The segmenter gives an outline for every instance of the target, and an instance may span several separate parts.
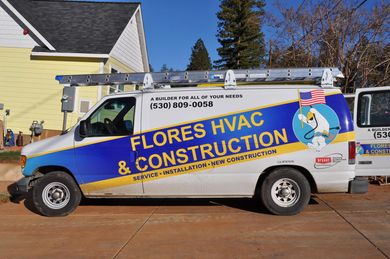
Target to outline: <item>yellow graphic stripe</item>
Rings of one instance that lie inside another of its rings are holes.
[[[309,149],[306,145],[300,142],[288,144],[259,150],[255,150],[236,154],[224,157],[220,157],[212,159],[190,163],[172,167],[125,176],[99,181],[80,185],[83,192],[88,193],[101,190],[150,181],[162,179],[169,177],[198,172],[220,167],[266,158],[268,158],[284,154],[296,152]],[[335,144],[354,140],[354,132],[346,132],[348,133],[339,134],[332,143]],[[245,158],[243,159],[239,159],[235,160],[235,158]],[[202,164],[202,168],[198,166]]]
[[[342,142],[355,141],[355,132],[345,132],[347,133],[338,134],[336,138],[335,138],[331,144],[334,144]]]
[[[360,156],[367,156],[365,157],[372,156],[390,156],[390,153],[373,153],[367,154],[365,153]]]
[[[272,150],[278,150],[273,154],[265,156],[270,157],[281,154],[303,150],[307,148],[304,144],[300,143],[294,143],[292,144],[287,144],[282,146],[258,150],[241,153],[223,157],[216,158],[208,160],[195,162],[163,169],[152,171],[145,172],[138,174],[109,179],[90,183],[81,185],[81,189],[85,192],[91,192],[99,190],[111,188],[118,187],[131,184],[140,183],[143,181],[141,179],[137,181],[139,175],[148,175],[157,174],[157,176],[152,178],[143,179],[144,183],[146,181],[161,179],[172,176],[191,173],[198,171],[202,171],[217,167],[223,166],[230,165],[243,162],[243,160],[227,164],[219,165],[213,165],[212,163],[217,161],[226,160],[236,157],[240,157],[246,155],[254,154],[260,152],[265,152]],[[182,173],[170,174],[164,174],[164,171],[168,171],[183,168],[189,168],[194,166],[194,169],[186,170]],[[202,164],[206,163],[206,166],[200,169],[196,168],[196,165]],[[259,159],[257,156],[256,158],[248,159],[244,161],[245,162],[257,159]]]

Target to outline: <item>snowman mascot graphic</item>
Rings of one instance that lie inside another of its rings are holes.
[[[310,109],[306,116],[302,114],[298,114],[298,116],[299,120],[305,123],[310,126],[313,130],[313,133],[312,142],[307,144],[309,148],[316,149],[317,151],[321,151],[327,144],[326,143],[326,137],[329,137],[329,132],[330,128],[329,124],[327,120],[319,111],[314,108],[310,108]]]

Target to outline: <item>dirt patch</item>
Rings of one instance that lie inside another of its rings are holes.
[[[20,179],[21,177],[22,179],[22,174],[20,165],[13,163],[0,163],[0,181],[15,181]]]
[[[17,160],[2,160],[4,161],[0,161],[0,164],[9,164],[20,165],[20,161],[19,160],[15,161]]]

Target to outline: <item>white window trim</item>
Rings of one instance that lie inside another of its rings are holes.
[[[77,57],[88,58],[92,58],[97,59],[95,58],[105,59],[109,58],[109,55],[107,54],[98,54],[80,53],[68,53],[50,52],[33,52],[32,51],[31,56],[50,57]]]
[[[119,73],[123,73],[120,68],[113,64],[109,64],[109,73],[111,73],[112,69],[114,69]],[[109,85],[107,89],[107,95],[110,95],[110,91],[111,87],[115,87],[113,86],[111,86]],[[119,85],[114,86],[117,87],[116,88],[114,93],[118,93],[119,91]]]

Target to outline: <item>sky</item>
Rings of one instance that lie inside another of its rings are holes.
[[[143,17],[149,58],[151,64],[155,71],[159,71],[163,64],[166,64],[174,69],[183,70],[187,67],[191,53],[191,49],[198,39],[202,38],[208,50],[212,60],[218,59],[217,49],[219,46],[216,36],[217,32],[217,21],[216,14],[219,8],[219,1],[215,0],[163,0],[141,0]]]
[[[155,71],[159,71],[164,63],[169,67],[178,70],[185,70],[188,64],[191,53],[191,49],[198,39],[202,38],[213,62],[219,58],[217,51],[219,44],[216,37],[218,20],[216,14],[219,10],[219,0],[138,0],[141,4],[148,52],[149,58],[149,62]],[[267,0],[265,10],[267,12],[275,12],[274,4],[275,0]],[[266,43],[271,33],[270,28],[264,26],[263,29]],[[94,0],[97,1],[128,2],[136,2],[129,0]],[[300,3],[301,0],[297,1],[285,1],[289,5]],[[374,2],[379,0],[369,0],[368,4]]]
[[[219,10],[220,0],[140,0],[142,10],[149,57],[150,62],[155,71],[159,71],[164,63],[171,68],[179,70],[185,70],[188,64],[191,53],[191,49],[199,38],[202,38],[208,51],[212,61],[219,59],[217,50],[220,46],[216,38],[218,20],[216,15]],[[266,12],[274,11],[273,1],[267,1]],[[263,30],[266,36],[266,41],[268,35],[266,27]],[[116,0],[125,2],[127,0]]]
[[[148,49],[149,61],[155,71],[160,71],[163,64],[167,64],[168,67],[177,70],[185,70],[188,64],[191,53],[191,49],[199,38],[202,38],[209,52],[210,57],[213,61],[219,58],[217,51],[219,44],[216,37],[217,31],[217,19],[216,14],[219,9],[219,0],[138,0],[141,4],[147,48]],[[98,1],[123,2],[136,2],[137,0],[132,1],[126,0],[94,0]]]

